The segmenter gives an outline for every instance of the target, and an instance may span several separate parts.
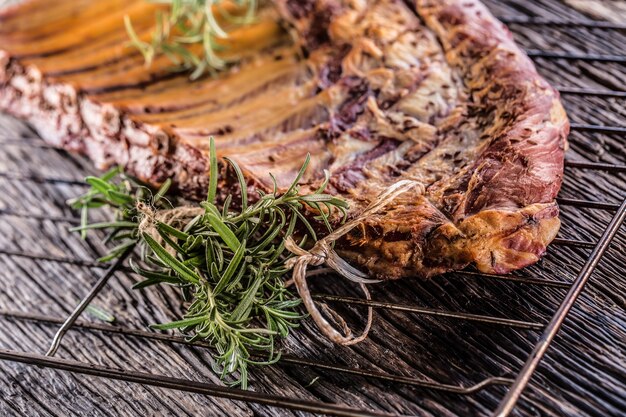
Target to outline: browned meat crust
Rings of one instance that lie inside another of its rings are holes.
[[[559,230],[558,209],[554,200],[561,184],[564,152],[569,125],[557,94],[536,72],[530,60],[516,47],[508,31],[477,0],[420,0],[416,2],[387,0],[278,0],[276,9],[265,9],[258,24],[238,32],[228,52],[243,55],[242,64],[218,78],[189,83],[183,75],[172,75],[164,58],[147,70],[134,50],[126,48],[119,16],[128,13],[146,33],[156,6],[141,1],[107,1],[110,12],[97,14],[102,2],[59,0],[53,18],[33,11],[42,0],[33,0],[30,5],[0,13],[0,107],[31,122],[48,142],[89,155],[100,167],[118,163],[154,184],[172,176],[183,194],[201,198],[206,186],[208,135],[215,135],[219,152],[240,162],[253,187],[268,188],[267,171],[275,173],[281,186],[290,181],[307,151],[312,154],[317,175],[323,168],[331,170],[333,191],[349,199],[355,216],[386,187],[403,178],[423,183],[426,192],[401,195],[383,214],[367,222],[340,243],[343,254],[379,277],[389,279],[413,275],[427,276],[475,264],[481,271],[504,273],[536,262]],[[304,59],[278,23],[278,15],[295,28],[305,55]],[[81,16],[90,16],[99,21],[81,26]],[[313,188],[321,179],[313,173],[307,180]]]

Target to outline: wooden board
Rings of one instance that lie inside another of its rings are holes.
[[[284,345],[285,352],[301,358],[453,384],[471,385],[491,376],[515,377],[541,333],[420,314],[377,310],[370,339],[352,348],[337,347],[324,340],[308,320]],[[626,412],[626,234],[623,228],[563,327],[515,412],[519,416],[623,416]],[[0,361],[0,415],[55,416],[85,415],[92,416],[146,415],[291,416],[304,413],[44,369]],[[310,368],[281,364],[251,371],[251,390],[409,415],[430,416],[484,416],[493,411],[504,394],[504,387],[492,387],[471,396],[448,394]],[[1,313],[18,312],[64,318],[94,282],[101,269],[0,254],[0,348],[44,353],[57,327],[9,318]],[[409,280],[372,286],[373,298],[448,311],[466,312],[545,323],[555,311],[566,290],[450,274],[427,282]],[[205,349],[84,330],[69,331],[58,356],[96,364],[218,383],[210,368],[210,355]],[[92,172],[88,162],[47,147],[22,124],[0,114],[0,173],[79,179]],[[96,236],[84,241],[67,231],[68,223],[4,215],[0,217],[0,251],[94,260],[103,250]],[[131,291],[134,276],[119,272],[93,303],[114,315],[118,326],[138,329],[176,317],[182,303],[172,290]],[[626,33],[614,30],[510,25],[519,43],[527,49],[625,55]],[[81,187],[1,178],[0,210],[68,217],[76,217],[64,200],[81,192]],[[556,86],[622,90],[626,84],[626,68],[621,64],[537,59],[538,70]],[[619,203],[626,195],[626,175],[568,168],[562,197]],[[626,99],[565,95],[563,99],[573,123],[626,126]],[[626,164],[626,136],[573,132],[568,160]],[[553,246],[541,263],[518,275],[567,282],[574,278],[591,250]],[[487,0],[494,13],[501,16],[538,16],[562,20],[586,18],[557,0]],[[610,211],[563,207],[563,227],[559,237],[595,241],[612,215]],[[358,291],[340,280],[321,278],[313,286],[319,292],[359,296]],[[363,322],[364,309],[348,307],[341,310],[357,323]],[[84,314],[81,320],[98,323],[94,318]]]

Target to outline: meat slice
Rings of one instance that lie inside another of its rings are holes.
[[[344,256],[382,279],[436,274],[474,264],[483,272],[504,273],[536,262],[557,233],[560,224],[555,197],[561,185],[564,152],[569,125],[557,93],[536,72],[530,60],[515,45],[507,29],[476,0],[278,0],[261,10],[257,23],[234,31],[224,53],[240,57],[240,64],[214,78],[190,82],[185,74],[172,73],[168,58],[159,58],[147,69],[138,53],[127,46],[121,15],[131,15],[140,36],[147,36],[155,10],[161,6],[139,0],[97,2],[58,0],[54,14],[43,14],[44,0],[35,0],[0,13],[0,109],[29,121],[50,144],[87,154],[100,167],[118,164],[155,185],[171,177],[182,194],[194,199],[203,197],[207,185],[209,136],[215,136],[219,155],[231,157],[241,165],[251,188],[270,189],[269,170],[283,188],[291,181],[307,153],[312,153],[312,164],[305,185],[316,189],[326,168],[332,173],[331,192],[344,196],[351,204],[350,216],[355,217],[384,190],[406,178],[424,185],[397,198],[385,211],[369,219],[337,245]],[[287,26],[295,28],[296,40],[283,29]]]

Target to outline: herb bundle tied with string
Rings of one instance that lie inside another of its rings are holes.
[[[346,201],[325,192],[329,176],[316,191],[301,196],[299,184],[309,163],[308,156],[293,182],[286,191],[279,193],[275,179],[273,192],[265,193],[259,190],[254,202],[249,201],[244,175],[235,162],[226,158],[236,176],[240,197],[235,205],[231,194],[221,204],[217,204],[218,164],[214,142],[211,138],[209,183],[207,199],[195,205],[165,198],[171,181],[166,181],[155,194],[145,185],[116,168],[99,177],[85,179],[92,187],[87,193],[71,201],[72,206],[81,211],[82,224],[73,230],[83,233],[90,229],[103,229],[109,232],[106,242],[115,242],[109,254],[100,260],[107,261],[119,256],[135,244],[140,248],[140,259],[131,262],[132,269],[144,279],[133,287],[138,289],[160,284],[171,285],[181,289],[185,302],[186,312],[181,319],[170,323],[154,325],[159,330],[178,329],[192,341],[205,341],[215,349],[215,369],[225,381],[246,387],[248,364],[269,364],[279,360],[280,353],[275,347],[277,338],[286,337],[291,328],[296,327],[302,316],[298,308],[302,300],[291,293],[285,285],[285,276],[288,270],[287,262],[294,257],[293,248],[287,251],[285,244],[294,241],[301,250],[317,241],[316,229],[323,226],[331,233],[331,216],[345,219],[348,207]],[[115,219],[110,222],[89,224],[89,209],[109,207],[114,209]],[[306,211],[315,212],[315,216],[305,215]]]

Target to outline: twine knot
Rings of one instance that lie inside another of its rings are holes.
[[[140,235],[147,234],[160,244],[163,244],[163,240],[159,232],[157,225],[161,223],[174,227],[187,225],[191,220],[200,215],[204,214],[205,210],[201,207],[187,206],[182,206],[170,209],[160,210],[156,210],[147,204],[138,201],[136,208],[142,217],[138,227]],[[166,250],[172,254],[176,253],[174,249],[166,245]]]
[[[311,249],[306,250],[298,246],[290,235],[285,242],[285,248],[298,257],[290,258],[286,263],[286,267],[291,270],[298,261],[313,266],[321,266],[327,261],[330,249],[328,243],[324,240],[319,240]]]

